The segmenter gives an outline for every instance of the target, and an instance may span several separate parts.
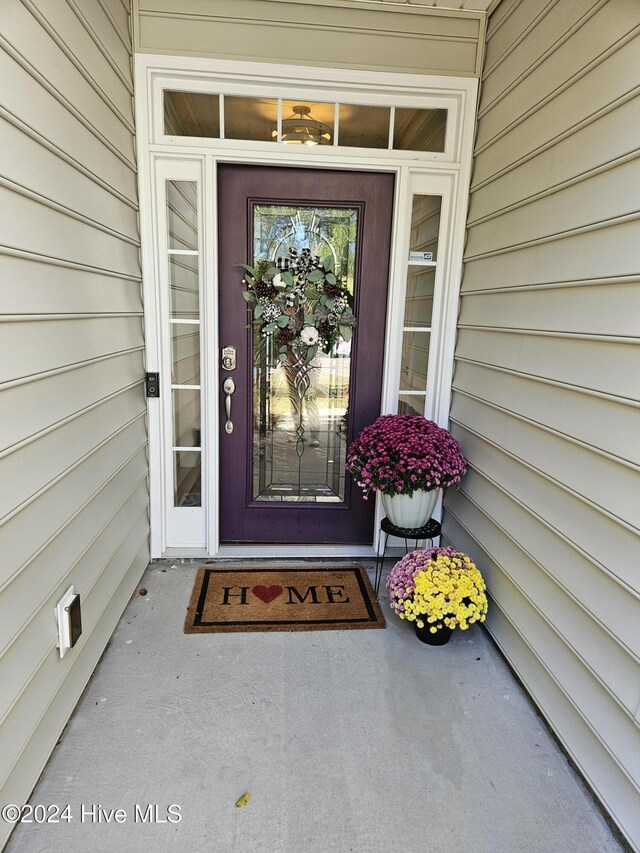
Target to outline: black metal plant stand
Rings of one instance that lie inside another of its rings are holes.
[[[430,519],[425,525],[419,528],[401,528],[391,523],[389,519],[386,517],[381,520],[381,530],[385,536],[382,556],[380,555],[379,544],[376,556],[375,583],[375,592],[378,596],[380,583],[382,578],[383,568],[389,535],[405,539],[405,544],[406,554],[409,551],[408,540],[415,540],[417,550],[417,544],[420,539],[425,539],[429,540],[432,546],[433,539],[439,536],[441,532],[441,524],[434,519]]]

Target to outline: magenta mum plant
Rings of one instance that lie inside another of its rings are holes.
[[[421,416],[405,415],[384,415],[362,430],[357,439],[351,444],[347,456],[346,467],[353,475],[365,498],[372,492],[378,491],[387,495],[410,494],[418,490],[430,491],[459,483],[466,470],[466,461],[459,443],[448,430]]]

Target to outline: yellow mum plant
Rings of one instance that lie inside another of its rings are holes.
[[[392,609],[403,619],[414,622],[420,628],[427,626],[432,634],[443,628],[466,630],[472,623],[485,621],[488,606],[485,583],[479,570],[469,556],[452,548],[432,548],[411,552],[396,564],[387,581]]]

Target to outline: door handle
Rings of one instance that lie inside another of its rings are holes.
[[[236,389],[235,382],[231,377],[227,377],[224,382],[222,388],[225,395],[225,409],[226,415],[225,432],[230,435],[233,431],[233,423],[231,419],[231,410],[232,396]]]

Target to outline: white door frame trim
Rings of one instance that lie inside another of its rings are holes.
[[[219,162],[394,172],[396,178],[383,379],[382,412],[396,412],[400,370],[400,346],[403,321],[412,194],[442,194],[440,258],[437,265],[426,415],[444,426],[448,424],[460,280],[470,177],[477,90],[476,79],[396,74],[138,54],[135,58],[137,145],[140,199],[146,370],[161,372],[161,387],[166,386],[169,357],[165,340],[166,308],[162,309],[160,248],[165,237],[159,233],[159,179],[171,174],[172,163],[176,165],[176,176],[200,170],[201,230],[213,237],[202,241],[201,320],[208,333],[201,336],[202,382],[203,416],[202,435],[207,437],[208,454],[203,453],[203,493],[208,494],[208,509],[204,516],[203,543],[172,543],[167,537],[167,479],[162,398],[148,400],[149,452],[151,504],[151,556],[213,557],[266,556],[272,551],[281,556],[371,556],[377,546],[377,531],[372,547],[322,546],[220,546],[218,535],[218,481],[219,427],[216,417],[207,418],[207,412],[217,411],[218,373],[216,167]],[[327,100],[428,108],[447,106],[449,113],[444,154],[342,148],[329,146],[293,150],[282,143],[166,137],[162,129],[162,93],[164,88]]]

